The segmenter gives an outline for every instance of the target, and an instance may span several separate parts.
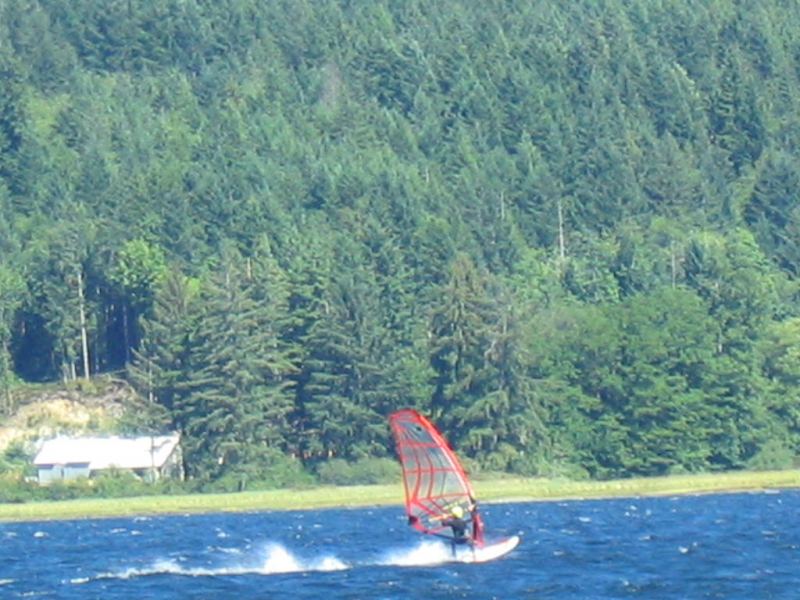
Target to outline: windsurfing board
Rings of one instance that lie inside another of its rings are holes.
[[[471,549],[469,548],[459,549],[455,559],[460,562],[475,563],[479,563],[488,562],[499,558],[507,554],[517,547],[520,541],[520,537],[515,535],[491,544],[487,544],[482,547]]]

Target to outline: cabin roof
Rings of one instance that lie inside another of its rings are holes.
[[[74,438],[60,437],[44,441],[41,446],[33,462],[37,466],[77,464],[88,464],[89,470],[98,470],[115,468],[124,469],[143,469],[163,466],[178,444],[180,439],[179,433],[167,435],[128,438],[118,437],[88,437]]]

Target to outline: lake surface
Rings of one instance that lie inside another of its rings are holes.
[[[571,598],[695,598],[756,599],[800,597],[800,491],[769,493],[483,505],[488,537],[520,534],[521,546],[499,561],[476,565],[448,562],[449,548],[442,542],[419,535],[407,527],[401,506],[386,508],[204,515],[0,524],[0,598],[227,598],[232,599],[289,597],[293,599],[476,598]]]

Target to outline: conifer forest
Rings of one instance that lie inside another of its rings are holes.
[[[0,415],[15,411],[12,389],[26,382],[79,381],[110,373],[131,382],[141,399],[130,430],[182,432],[188,476],[205,482],[247,475],[253,482],[292,462],[309,471],[331,458],[349,462],[394,456],[386,415],[408,405],[426,413],[474,468],[530,475],[602,478],[789,466],[800,452],[800,6],[786,0],[214,0],[0,0]]]

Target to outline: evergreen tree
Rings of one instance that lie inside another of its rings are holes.
[[[768,383],[767,408],[774,419],[773,426],[775,430],[771,439],[776,439],[784,446],[790,448],[794,455],[800,450],[800,404],[798,402],[798,382],[800,382],[800,372],[798,358],[800,351],[800,321],[797,317],[771,324],[761,340],[761,353],[764,358],[764,375]]]
[[[487,278],[465,254],[458,254],[451,264],[450,279],[440,290],[437,302],[432,309],[430,329],[430,360],[434,375],[434,388],[430,408],[434,419],[447,431],[452,432],[451,441],[460,447],[475,451],[484,448],[484,437],[490,426],[488,418],[502,413],[508,395],[496,394],[488,406],[475,410],[478,402],[484,402],[491,389],[491,371],[486,356],[490,349],[492,332],[497,322],[496,308],[489,295]]]
[[[749,202],[745,206],[743,216],[764,251],[776,261],[782,269],[789,271],[793,276],[797,276],[800,268],[800,206],[797,201],[800,178],[796,157],[786,151],[769,152],[765,158],[759,162],[758,177]]]
[[[401,389],[404,375],[397,370],[404,363],[392,364],[393,359],[410,364],[400,348],[392,348],[397,332],[391,334],[382,318],[389,315],[381,304],[382,294],[379,283],[370,271],[363,267],[365,256],[361,247],[352,240],[335,251],[337,262],[350,277],[320,281],[319,295],[302,339],[306,351],[302,361],[301,384],[298,389],[298,405],[302,411],[306,434],[304,453],[315,459],[320,457],[361,458],[383,453],[389,441],[384,417],[402,400],[409,401]]]
[[[287,420],[292,404],[288,375],[292,366],[271,316],[281,307],[257,302],[254,296],[253,274],[247,272],[246,264],[237,253],[223,255],[222,263],[200,294],[204,307],[199,319],[189,361],[192,370],[187,372],[182,386],[185,391],[178,399],[175,408],[176,419],[184,434],[190,475],[214,478],[234,473],[243,478],[264,478],[277,451],[283,449],[287,432]]]
[[[135,388],[149,403],[165,409],[174,426],[178,426],[179,416],[176,409],[186,394],[186,383],[192,368],[190,356],[196,337],[195,333],[200,313],[199,281],[188,277],[173,269],[157,287],[152,314],[141,321],[143,334],[140,347],[133,352],[134,357],[132,363],[128,365],[128,377]],[[165,411],[155,409],[154,414],[163,416]],[[156,423],[158,427],[168,423]]]
[[[20,275],[4,263],[0,261],[0,414],[10,414],[14,407],[11,395],[11,387],[15,377],[11,356],[12,327],[15,321],[17,311],[24,301],[25,287],[24,281]]]
[[[687,281],[709,305],[709,311],[720,329],[717,344],[717,358],[710,366],[706,391],[709,401],[715,408],[712,412],[716,431],[714,462],[722,468],[738,467],[753,455],[767,433],[767,418],[763,401],[765,383],[761,377],[759,357],[755,350],[761,333],[775,314],[778,304],[776,279],[769,269],[751,234],[739,228],[725,237],[703,233],[701,237],[695,239],[687,258]]]

